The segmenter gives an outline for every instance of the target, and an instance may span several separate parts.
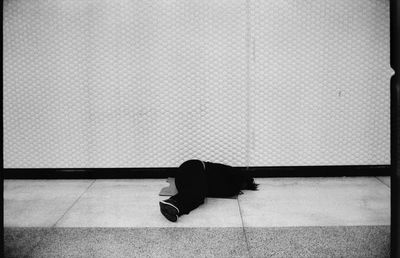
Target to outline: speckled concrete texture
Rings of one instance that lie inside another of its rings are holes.
[[[119,257],[286,257],[347,257],[352,258],[389,257],[390,247],[390,226],[355,226],[353,227],[298,227],[276,228],[245,228],[245,234],[242,228],[5,228],[5,257]]]
[[[205,203],[187,215],[180,217],[177,223],[173,223],[164,218],[159,210],[158,201],[166,198],[158,195],[161,188],[165,186],[165,180],[157,179],[129,180],[20,180],[4,180],[4,239],[6,257],[189,257],[355,257],[389,257],[390,233],[390,188],[376,177],[367,178],[256,178],[260,186],[260,191],[247,191],[237,199],[206,199]]]
[[[14,258],[29,257],[30,251],[34,249],[41,239],[47,235],[51,230],[50,228],[36,228],[31,227],[27,228],[4,228],[4,257]]]
[[[245,229],[252,257],[283,257],[287,258],[292,257],[331,257],[366,258],[377,257],[381,258],[390,257],[390,226],[351,226],[349,227],[298,227],[276,228],[247,228]]]
[[[29,253],[28,257],[94,257],[98,258],[103,257],[214,257],[249,257],[246,242],[242,228],[48,228],[42,231],[43,236],[39,244]],[[14,254],[8,257],[22,257],[26,254],[26,250],[21,250],[16,247],[15,241],[5,243],[9,254]],[[22,229],[7,228],[8,235],[17,235]],[[35,233],[35,229],[23,229],[27,237]]]

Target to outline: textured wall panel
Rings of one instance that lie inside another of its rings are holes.
[[[5,167],[153,167],[176,166],[186,159],[199,158],[219,161],[237,165],[245,163],[246,142],[245,103],[242,89],[245,84],[246,72],[246,10],[244,1],[202,1],[89,1],[54,0],[25,1],[6,1],[4,15],[4,124],[5,130],[4,153]]]
[[[365,165],[390,163],[390,76],[392,72],[389,65],[389,0],[323,0],[319,1],[295,0],[266,1],[262,0],[252,0],[250,3],[252,59],[251,66],[251,102],[251,165],[274,165],[279,166],[302,165]]]
[[[148,1],[120,0],[111,1],[99,0],[12,0],[4,2],[3,37],[3,77],[4,167],[163,167],[176,166],[186,159],[198,158],[241,166],[278,166],[285,165],[386,164],[390,163],[389,112],[389,16],[388,1],[369,0],[331,1],[193,0],[189,1],[153,0]]]

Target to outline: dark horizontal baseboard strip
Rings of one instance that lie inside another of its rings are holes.
[[[54,168],[16,169],[4,169],[4,178],[7,179],[103,179],[144,178],[165,178],[173,176],[175,174],[176,168]]]
[[[248,169],[250,174],[254,177],[327,177],[350,176],[390,176],[393,170],[391,165],[372,165],[354,166],[348,165],[350,166],[305,166],[271,167],[251,167]]]
[[[175,168],[22,168],[24,169],[13,168],[3,169],[3,175],[4,179],[123,179],[152,178],[161,178],[174,177],[177,170],[176,166]],[[392,172],[392,166],[388,165],[370,165],[366,166],[299,166],[277,167],[240,167],[253,177],[328,177],[351,176],[390,176]]]

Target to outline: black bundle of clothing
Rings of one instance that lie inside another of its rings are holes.
[[[179,167],[175,178],[175,182],[178,193],[170,198],[160,202],[160,211],[170,221],[176,222],[179,216],[190,213],[194,209],[203,204],[206,197],[224,198],[228,198],[242,193],[241,190],[257,190],[258,186],[254,181],[254,178],[250,177],[244,172],[241,169],[222,164],[202,161],[200,160],[190,160],[185,162]]]

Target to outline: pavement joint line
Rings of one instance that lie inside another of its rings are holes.
[[[389,192],[391,188],[381,180],[377,177],[375,175],[375,179],[377,180],[382,184],[388,189],[389,189]]]
[[[51,226],[52,228],[56,227],[56,226],[64,217],[72,208],[81,198],[92,186],[96,181],[96,179],[91,182],[91,183],[80,195],[70,206],[56,222]]]
[[[237,200],[240,216],[242,224],[242,228],[245,239],[247,250],[250,258],[252,258],[250,247],[247,236],[245,228],[243,219],[242,212],[239,200],[239,195],[237,199]]]
[[[81,198],[89,189],[94,184],[96,180],[93,180],[92,182],[82,193],[72,204],[64,213],[51,227],[51,228],[55,228],[55,227],[57,224],[66,214]],[[25,258],[29,258],[32,251],[36,249],[43,241],[43,239],[50,233],[47,233],[32,247],[30,249],[23,257]]]

